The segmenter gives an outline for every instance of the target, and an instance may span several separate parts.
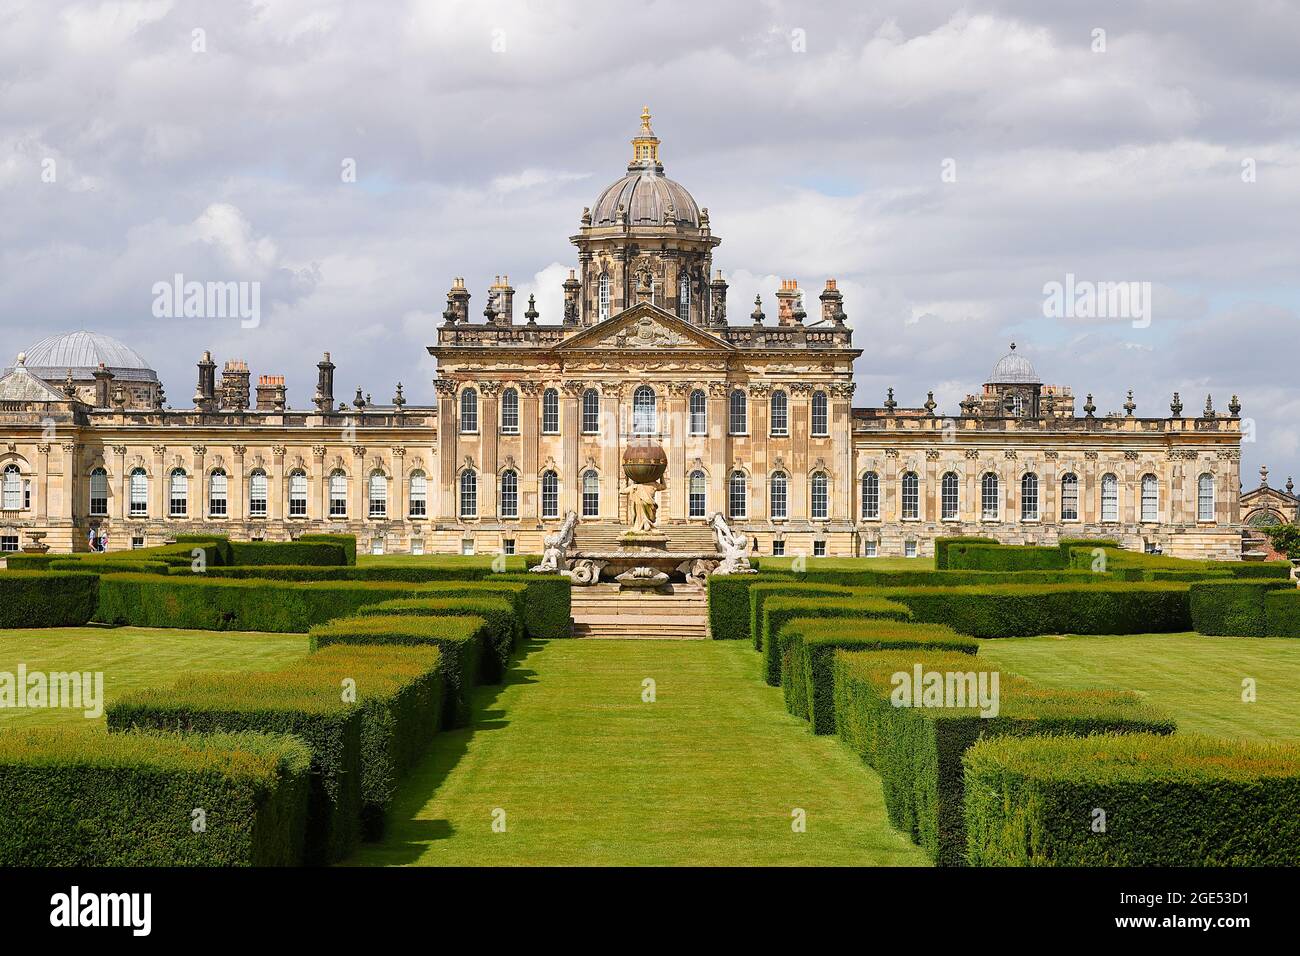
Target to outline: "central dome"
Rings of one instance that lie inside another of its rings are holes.
[[[695,200],[683,186],[663,175],[663,167],[658,154],[659,143],[650,126],[649,108],[642,111],[640,132],[633,139],[634,154],[626,175],[603,190],[597,199],[592,211],[591,222],[593,226],[627,225],[632,226],[662,226],[684,224],[696,227],[700,226],[700,212]]]
[[[1022,356],[1015,352],[1016,346],[1013,341],[1010,346],[1011,351],[1001,358],[995,366],[987,384],[1041,384],[1041,380],[1030,362]]]
[[[119,380],[135,382],[158,382],[157,375],[146,360],[134,350],[117,339],[101,333],[81,330],[47,336],[26,349],[26,367],[40,378],[62,381],[69,370],[75,379],[88,378],[101,363]]]

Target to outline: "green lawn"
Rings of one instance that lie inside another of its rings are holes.
[[[982,642],[978,657],[1045,684],[1060,687],[1122,688],[1139,691],[1176,719],[1179,730],[1233,738],[1300,739],[1300,641],[1274,638],[1214,637],[1188,633],[1109,636],[1058,636],[999,639]],[[1242,702],[1242,680],[1249,677],[1255,680],[1257,702]]]
[[[399,793],[385,841],[364,847],[350,862],[357,864],[494,865],[631,865],[635,864],[764,865],[926,865],[924,853],[887,823],[878,778],[833,737],[812,737],[805,723],[785,713],[780,691],[754,680],[754,651],[743,642],[557,641],[531,643],[501,688],[478,688],[473,727],[441,734]],[[792,832],[792,810],[806,811],[806,833]],[[642,681],[655,680],[657,701],[642,702]],[[493,810],[504,809],[506,832],[492,832]]]
[[[308,652],[306,635],[200,631],[179,629],[72,627],[64,628],[0,630],[0,671],[14,673],[22,662],[29,672],[100,671],[104,673],[104,693],[106,705],[129,690],[150,686],[168,686],[185,673],[203,670],[253,670],[274,668]],[[81,711],[66,709],[0,709],[0,733],[4,728],[62,723],[89,723]],[[102,729],[106,723],[102,716],[95,723]]]

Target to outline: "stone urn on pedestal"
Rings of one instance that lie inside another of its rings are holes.
[[[658,511],[657,493],[666,487],[662,479],[667,467],[667,454],[657,440],[643,437],[630,440],[622,456],[624,473],[630,482],[625,488],[628,498],[628,527],[619,540],[624,548],[662,551],[666,549],[667,537],[656,530]]]

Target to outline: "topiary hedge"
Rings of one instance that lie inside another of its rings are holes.
[[[305,541],[301,539],[291,542],[232,542],[230,546],[233,560],[229,562],[236,566],[287,565],[322,567],[336,567],[348,565],[348,554],[342,544],[325,541]]]
[[[340,686],[299,670],[287,669],[275,672],[218,673],[190,675],[169,689],[145,689],[128,693],[106,709],[109,732],[141,730],[202,734],[245,731],[291,734],[302,739],[311,750],[311,790],[308,803],[304,858],[307,863],[325,863],[343,859],[355,847],[360,833],[362,767],[361,763],[362,709],[344,699]]]
[[[1292,582],[1270,579],[1240,579],[1226,582],[1213,581],[1190,584],[1190,605],[1193,628],[1201,634],[1262,637],[1268,635],[1268,626],[1265,599],[1271,591],[1282,589],[1295,589]]]
[[[158,866],[257,866],[298,865],[303,858],[311,753],[306,745],[292,736],[249,733],[191,736],[126,733],[109,735],[78,729],[19,728],[0,734],[0,865],[13,867]],[[202,830],[195,831],[195,810],[202,810]]]
[[[1245,742],[1189,735],[1003,738],[981,740],[964,755],[969,863],[988,866],[1295,866],[1300,864],[1300,746],[1293,742]]]
[[[853,594],[852,590],[842,585],[812,584],[796,580],[792,581],[769,581],[754,583],[748,590],[749,610],[748,629],[755,650],[761,650],[770,642],[763,611],[767,598],[778,595],[785,595],[815,597],[846,597]]]
[[[835,733],[833,658],[835,650],[873,650],[906,649],[953,652],[974,655],[978,652],[979,641],[959,634],[944,625],[908,623],[904,620],[816,617],[799,617],[787,621],[777,633],[776,642],[780,649],[780,680],[788,712],[809,721],[814,734]]]
[[[1056,547],[1022,546],[958,543],[949,546],[947,554],[947,568],[955,570],[1010,571],[1015,572],[1034,570],[1063,570],[1069,566],[1068,554]]]
[[[489,652],[482,655],[480,673],[475,677],[479,682],[493,684],[498,683],[504,678],[519,630],[519,622],[511,603],[505,597],[489,594],[478,595],[469,594],[458,596],[396,599],[361,608],[358,613],[360,617],[409,615],[422,616],[471,616],[483,619],[485,643]]]
[[[946,624],[962,634],[987,638],[1052,634],[1120,634],[1188,631],[1192,626],[1187,586],[1176,583],[1147,583],[1125,584],[1100,581],[1090,585],[1000,585],[981,587],[884,589],[879,594],[910,607],[914,621]]]
[[[471,717],[471,692],[481,668],[489,633],[485,619],[473,616],[423,616],[398,614],[385,616],[361,616],[338,619],[312,628],[308,635],[312,651],[334,645],[372,645],[437,646],[442,653],[441,663],[444,685],[444,723],[454,727],[467,726]]]
[[[234,563],[233,549],[229,537],[225,535],[201,535],[181,534],[174,537],[175,542],[180,545],[209,544],[215,546],[218,565],[228,565]]]
[[[68,571],[91,572],[95,574],[130,573],[143,574],[169,574],[174,566],[160,561],[133,561],[127,558],[121,560],[89,562],[74,559],[57,560],[49,563],[48,568],[54,571]]]
[[[311,533],[297,536],[296,541],[306,543],[320,542],[336,544],[344,548],[347,565],[356,566],[357,559],[356,536],[351,534],[327,533]]]
[[[910,620],[911,612],[905,605],[884,598],[879,592],[862,590],[841,595],[824,595],[797,593],[775,595],[764,603],[762,625],[763,641],[761,673],[767,683],[775,687],[781,683],[782,649],[776,637],[787,622],[795,618],[808,617],[844,618],[860,621],[881,618],[902,621]]]
[[[1300,638],[1300,589],[1293,588],[1270,591],[1265,595],[1266,635],[1272,637]]]
[[[911,836],[939,865],[960,865],[965,859],[966,844],[962,753],[983,737],[1115,733],[1172,734],[1174,722],[1150,707],[1135,693],[1098,690],[1059,690],[1037,686],[1021,677],[991,669],[978,670],[979,659],[968,655],[930,651],[849,652],[836,650],[833,663],[835,720],[845,739],[880,774],[890,823]],[[939,698],[922,706],[900,699],[901,689],[914,686],[920,668],[924,689],[931,673],[940,675]],[[968,706],[982,672],[991,705],[983,714],[979,705]],[[962,698],[944,698],[944,688],[965,690],[964,704]],[[993,675],[999,680],[994,695]]]
[[[97,606],[100,578],[95,574],[74,571],[0,571],[0,628],[31,628],[81,626],[91,620]]]
[[[572,612],[571,601],[572,583],[569,577],[558,574],[528,572],[524,574],[505,573],[480,581],[478,587],[490,589],[500,584],[521,583],[525,585],[523,623],[525,632],[531,637],[541,639],[564,638],[572,635]]]
[[[934,566],[936,570],[945,570],[949,568],[948,550],[951,546],[966,544],[978,544],[995,545],[999,543],[997,538],[972,536],[965,537],[957,536],[950,537],[943,536],[934,538]]]
[[[751,574],[710,575],[706,580],[706,589],[709,629],[711,639],[752,639],[750,624],[750,608],[748,591],[754,584],[782,581],[797,581],[794,575],[764,572]]]

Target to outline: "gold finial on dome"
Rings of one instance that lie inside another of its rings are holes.
[[[659,166],[659,161],[658,149],[660,140],[654,135],[651,125],[651,114],[648,106],[644,106],[641,115],[641,127],[637,136],[632,139],[634,150],[632,165],[637,166]]]

